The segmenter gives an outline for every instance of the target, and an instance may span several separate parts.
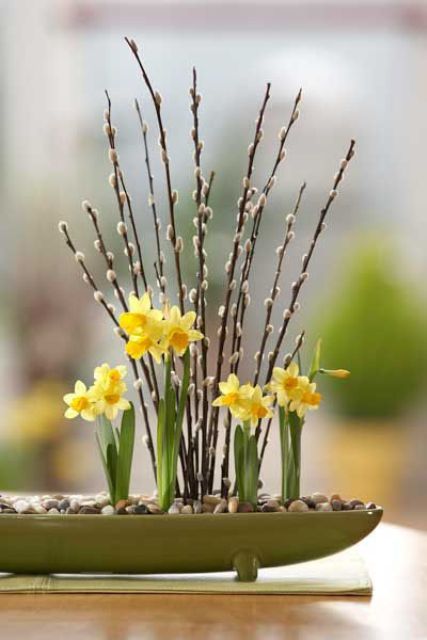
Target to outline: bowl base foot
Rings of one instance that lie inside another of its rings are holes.
[[[257,579],[259,564],[258,556],[251,551],[240,551],[233,557],[233,567],[237,574],[236,579],[241,582],[253,582]]]

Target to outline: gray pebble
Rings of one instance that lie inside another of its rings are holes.
[[[149,513],[147,506],[145,504],[141,503],[142,504],[135,505],[134,508],[134,513],[137,515],[144,515]]]
[[[341,500],[339,499],[335,499],[331,501],[332,510],[333,509],[334,511],[338,511],[342,510],[343,506],[343,504]]]
[[[356,499],[352,499],[350,502],[350,504],[353,509],[357,506],[362,506],[364,509],[365,507],[364,503],[360,500]]]
[[[69,508],[72,509],[73,512],[76,513],[79,511],[80,507],[80,502],[76,499],[71,499],[70,502]]]
[[[377,507],[375,503],[373,502],[368,502],[366,505],[366,509],[376,509]]]
[[[365,505],[363,504],[357,504],[354,506],[354,510],[365,510]]]
[[[269,499],[271,500],[266,501],[262,507],[262,511],[265,512],[276,512],[280,509],[279,508],[280,505],[278,501],[274,499]]]
[[[222,499],[220,503],[217,504],[215,508],[213,513],[215,514],[224,513],[227,509],[227,501],[224,499]]]
[[[168,511],[169,514],[178,514],[180,513],[182,509],[182,505],[176,502],[173,502]]]
[[[96,505],[96,506],[102,509],[106,506],[110,505],[110,501],[109,496],[108,496],[100,494],[95,497]]]
[[[194,500],[193,505],[193,511],[195,514],[199,514],[202,513],[202,503],[198,500]]]
[[[327,496],[323,494],[318,492],[314,492],[310,497],[311,499],[314,503],[316,505],[320,503],[328,503],[329,501],[328,497]]]
[[[61,512],[65,512],[70,506],[70,502],[68,499],[64,499],[60,501],[57,507]]]
[[[328,502],[322,502],[316,504],[316,511],[332,511],[333,509],[332,505]]]
[[[52,508],[58,509],[59,503],[60,502],[56,499],[52,498],[45,500],[42,502],[42,506],[47,510],[54,509]]]
[[[307,504],[302,500],[297,499],[297,500],[292,501],[288,508],[288,512],[304,512],[309,511],[309,508]]]
[[[115,510],[113,506],[109,504],[108,504],[103,507],[102,506],[101,513],[103,515],[113,515],[115,514]]]

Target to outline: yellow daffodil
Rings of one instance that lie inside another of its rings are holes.
[[[72,419],[80,415],[85,421],[94,421],[100,410],[96,393],[94,388],[87,389],[86,385],[82,381],[78,380],[75,384],[74,393],[65,394],[63,398],[69,408],[65,412],[65,418]]]
[[[146,353],[150,353],[156,361],[158,363],[160,363],[162,354],[165,352],[159,342],[163,334],[162,327],[160,323],[156,325],[151,325],[150,329],[148,332],[141,335],[131,335],[126,345],[126,353],[134,359],[141,359]]]
[[[94,376],[95,384],[98,384],[106,388],[121,383],[127,374],[127,369],[124,365],[119,365],[113,368],[112,368],[106,363],[105,363],[95,368],[94,372]]]
[[[100,413],[103,413],[110,420],[114,420],[120,410],[126,410],[130,408],[130,402],[122,397],[127,390],[127,387],[123,380],[127,373],[127,369],[123,366],[118,366],[112,369],[106,362],[104,364],[96,368],[94,372],[95,383],[93,388],[97,400]]]
[[[219,388],[222,395],[215,399],[212,404],[217,407],[225,406],[229,408],[233,416],[242,420],[242,415],[246,413],[247,409],[247,405],[253,388],[247,384],[241,386],[238,377],[234,374],[230,374],[227,379],[227,381],[219,382]]]
[[[297,363],[291,362],[289,366],[285,369],[276,366],[273,370],[273,378],[268,386],[271,391],[276,394],[278,404],[281,406],[287,406],[289,402],[297,397],[300,380],[299,373],[299,369]]]
[[[266,418],[270,418],[273,416],[273,412],[271,408],[274,398],[272,395],[263,396],[262,388],[257,384],[252,390],[249,400],[245,408],[245,412],[241,419],[246,420],[250,420],[252,424],[257,424],[259,420]]]
[[[121,314],[119,318],[119,326],[130,335],[141,335],[152,330],[152,325],[162,321],[162,312],[151,308],[151,300],[147,291],[140,299],[134,294],[129,295],[129,311]]]
[[[202,333],[192,328],[196,318],[196,314],[193,310],[182,315],[178,306],[174,306],[170,309],[165,309],[165,320],[163,328],[163,337],[160,345],[166,350],[171,349],[179,356],[183,356],[188,347],[190,342],[201,340],[204,337]]]
[[[297,397],[290,402],[289,408],[291,411],[295,411],[300,418],[304,417],[307,410],[315,410],[319,407],[322,397],[320,393],[316,392],[316,383],[310,383],[309,379],[304,376],[300,376],[299,381],[298,393]]]

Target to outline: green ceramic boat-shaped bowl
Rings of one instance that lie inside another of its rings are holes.
[[[129,574],[191,573],[236,570],[239,580],[250,581],[256,579],[258,568],[279,566],[303,562],[336,553],[360,541],[376,527],[382,516],[382,509],[361,511],[281,513],[125,516],[79,515],[24,515],[6,514],[0,515],[0,571],[21,574],[75,573],[91,572]]]

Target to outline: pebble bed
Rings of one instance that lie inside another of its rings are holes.
[[[164,515],[165,513],[159,506],[155,496],[135,495],[130,496],[128,500],[121,500],[113,506],[106,492],[91,496],[58,494],[38,496],[0,496],[0,514],[41,514],[56,515],[60,514],[117,515]],[[240,502],[238,498],[234,496],[225,499],[218,495],[205,495],[202,500],[189,500],[176,499],[168,511],[169,514],[191,514],[250,513],[255,511],[262,512],[302,512],[317,511],[324,512],[358,510],[370,510],[378,508],[374,502],[366,502],[356,499],[346,500],[336,493],[329,497],[321,493],[316,492],[311,495],[291,500],[287,500],[282,504],[279,496],[264,494],[259,494],[257,509],[247,502]]]

